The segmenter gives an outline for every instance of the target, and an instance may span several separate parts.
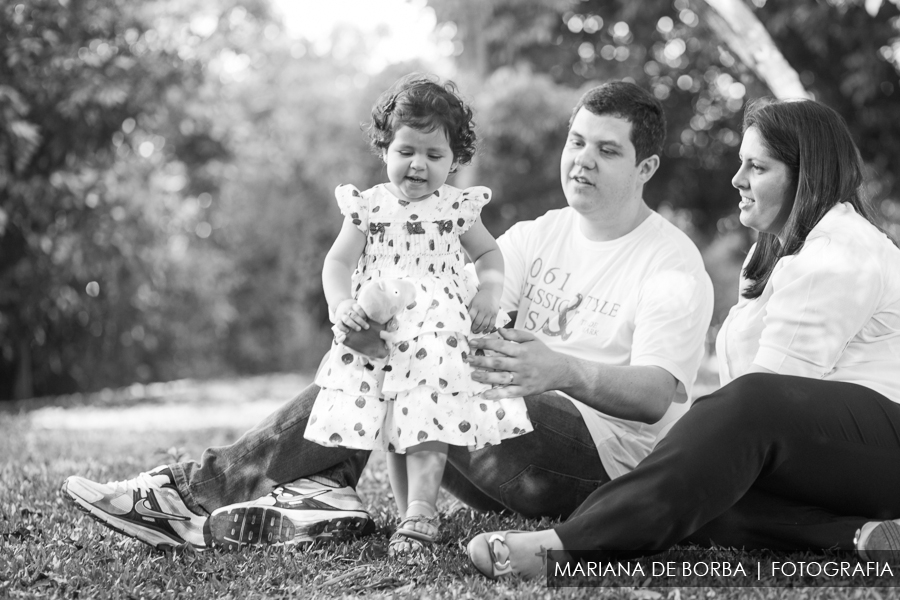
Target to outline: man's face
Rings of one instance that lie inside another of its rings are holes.
[[[642,166],[648,159],[636,165],[635,149],[630,139],[632,127],[630,122],[622,118],[610,115],[596,115],[582,107],[573,120],[561,158],[561,183],[569,205],[583,215],[622,207],[630,202],[641,202],[642,184],[650,177],[642,177]]]

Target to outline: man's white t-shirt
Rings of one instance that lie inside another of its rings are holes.
[[[518,311],[515,327],[534,334],[551,349],[575,357],[611,365],[661,366],[679,381],[678,396],[663,419],[653,425],[611,417],[573,399],[592,436],[604,468],[612,479],[632,470],[652,449],[661,430],[684,413],[704,352],[704,343],[713,308],[713,289],[696,246],[682,231],[654,212],[630,233],[613,241],[592,242],[582,234],[579,225],[580,216],[572,207],[551,211],[536,220],[516,224],[497,240],[505,260],[505,287],[500,306],[506,311]]]

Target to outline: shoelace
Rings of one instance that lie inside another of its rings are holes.
[[[339,488],[322,484],[309,480],[303,480],[303,482],[296,485],[288,484],[276,487],[269,495],[290,494],[304,495],[306,494],[323,489],[328,489],[329,491],[333,491]]]
[[[142,472],[136,477],[131,479],[119,481],[111,481],[106,484],[110,486],[118,493],[132,492],[139,489],[159,489],[160,485],[152,479],[156,476],[146,472]]]

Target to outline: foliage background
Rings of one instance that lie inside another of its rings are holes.
[[[645,191],[648,203],[687,232],[700,246],[716,286],[716,312],[710,337],[736,297],[737,267],[752,238],[738,224],[730,179],[737,165],[741,112],[747,100],[769,93],[759,79],[719,42],[700,17],[708,7],[697,0],[426,0],[448,60],[439,66],[413,61],[374,71],[363,61],[374,41],[347,29],[337,29],[325,46],[289,36],[266,0],[16,0],[0,4],[0,399],[93,390],[132,383],[310,369],[316,365],[330,337],[319,278],[321,261],[341,221],[331,193],[339,182],[368,186],[384,179],[379,161],[368,152],[360,128],[376,95],[401,75],[416,69],[453,77],[476,108],[481,148],[475,164],[456,175],[456,185],[487,184],[496,194],[483,217],[495,236],[516,222],[565,204],[558,183],[558,157],[571,107],[583,89],[609,79],[627,78],[652,90],[663,102],[670,122],[663,166]],[[845,116],[869,168],[867,188],[889,234],[900,239],[900,7],[900,0],[752,0],[748,3],[810,92]]]

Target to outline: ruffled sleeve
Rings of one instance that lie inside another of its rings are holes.
[[[459,216],[457,220],[457,224],[459,233],[465,233],[475,222],[478,218],[482,209],[491,199],[492,193],[489,188],[482,186],[473,186],[462,191],[459,210]]]
[[[352,184],[339,185],[335,190],[335,196],[339,207],[342,214],[351,219],[354,224],[363,232],[367,232],[368,228],[368,204],[358,189]]]

